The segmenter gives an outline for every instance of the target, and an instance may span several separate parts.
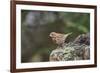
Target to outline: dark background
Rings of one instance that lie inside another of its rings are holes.
[[[49,61],[49,56],[52,50],[56,48],[57,46],[58,45],[54,44],[49,36],[50,33],[53,32],[57,32],[66,34],[67,33],[72,32],[72,35],[65,41],[69,42],[67,41],[73,41],[75,37],[76,38],[79,34],[88,33],[90,30],[90,14],[88,13],[84,13],[68,12],[61,12],[45,11],[35,11],[25,10],[21,10],[21,60],[22,64],[24,62],[42,62]]]

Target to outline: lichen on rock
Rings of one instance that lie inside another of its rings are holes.
[[[89,46],[90,40],[89,42],[90,38],[89,40],[89,35],[86,34],[82,35],[84,34],[80,35],[75,39],[75,41],[67,43],[63,43],[63,45],[61,46],[57,45],[59,46],[54,50],[51,52],[50,57],[50,61],[65,61],[78,60],[86,60],[90,59],[90,44]]]

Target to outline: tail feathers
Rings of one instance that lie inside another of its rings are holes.
[[[65,33],[64,38],[66,38],[73,33],[71,32],[71,33],[66,34]]]

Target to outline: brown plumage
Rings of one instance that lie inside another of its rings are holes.
[[[58,45],[62,45],[65,41],[65,39],[72,33],[64,34],[53,32],[51,32],[49,36],[51,37],[52,41]]]

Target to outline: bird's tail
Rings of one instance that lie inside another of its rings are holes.
[[[72,33],[68,33],[64,35],[64,38],[66,38],[73,33],[71,32]]]

